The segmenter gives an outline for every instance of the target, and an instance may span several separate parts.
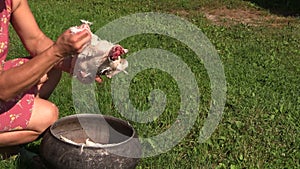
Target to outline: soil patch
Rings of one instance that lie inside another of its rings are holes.
[[[204,14],[205,17],[212,22],[217,25],[228,26],[234,25],[241,24],[252,26],[275,26],[273,27],[283,26],[289,24],[290,22],[294,22],[298,20],[300,20],[295,17],[289,17],[279,16],[265,12],[257,10],[243,9],[232,9],[223,8],[219,9],[209,9],[211,10],[206,9],[202,10]]]

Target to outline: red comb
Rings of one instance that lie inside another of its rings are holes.
[[[119,56],[120,56],[124,54],[125,54],[125,52],[124,48],[119,45],[116,46],[115,45],[111,51],[110,56],[111,61],[112,60],[117,60]]]

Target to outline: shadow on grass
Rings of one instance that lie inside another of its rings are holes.
[[[268,10],[272,13],[283,16],[294,16],[299,17],[300,15],[300,0],[245,0],[253,3],[259,6]]]

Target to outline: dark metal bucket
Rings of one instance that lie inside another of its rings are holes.
[[[141,146],[134,129],[128,122],[114,117],[95,114],[76,114],[78,115],[73,115],[62,118],[55,122],[46,132],[42,140],[40,148],[41,157],[47,166],[52,169],[103,169],[107,168],[126,169],[131,169],[136,167],[139,161],[139,157],[141,156]],[[73,144],[62,140],[62,136],[69,139],[77,143],[84,143],[87,138],[88,138],[94,142],[102,144],[100,147]]]

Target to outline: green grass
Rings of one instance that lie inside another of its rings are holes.
[[[206,20],[201,12],[203,8],[218,8],[224,6],[228,8],[249,8],[260,9],[254,4],[239,0],[214,1],[204,0],[200,2],[195,0],[174,1],[168,0],[155,2],[151,1],[141,1],[105,0],[101,1],[83,0],[50,0],[46,1],[36,0],[30,2],[32,10],[41,28],[47,35],[55,40],[61,32],[73,25],[79,24],[79,19],[84,19],[94,22],[93,31],[122,16],[139,12],[157,11],[178,14],[199,27],[211,41],[218,51],[224,66],[227,84],[227,98],[223,118],[218,127],[209,140],[203,144],[198,142],[199,133],[209,109],[211,100],[209,79],[203,64],[188,47],[173,39],[164,36],[147,34],[131,37],[120,42],[124,46],[128,48],[133,52],[146,48],[161,48],[173,52],[182,58],[195,75],[201,95],[199,114],[195,124],[189,133],[178,145],[168,152],[154,157],[142,159],[138,168],[272,168],[300,168],[300,128],[299,124],[300,114],[300,65],[300,19],[280,27],[272,27],[262,25],[255,27],[245,25],[217,26]],[[139,111],[149,109],[148,98],[149,92],[155,89],[160,89],[167,94],[168,103],[165,112],[156,120],[147,124],[141,124],[132,122],[139,135],[144,137],[156,135],[164,131],[174,123],[180,103],[179,94],[176,83],[169,75],[158,70],[152,69],[140,73],[132,80],[130,88],[130,98]],[[61,117],[75,113],[71,93],[71,78],[65,74],[50,100],[59,107]],[[117,111],[114,105],[110,88],[111,80],[105,79],[104,83],[97,86],[99,107],[102,113],[123,118]],[[16,36],[13,32],[11,36],[10,57],[23,56],[27,54]],[[15,159],[0,161],[0,168],[15,168]],[[28,145],[29,149],[37,151],[39,142]],[[187,11],[189,15],[181,15],[182,11]]]

